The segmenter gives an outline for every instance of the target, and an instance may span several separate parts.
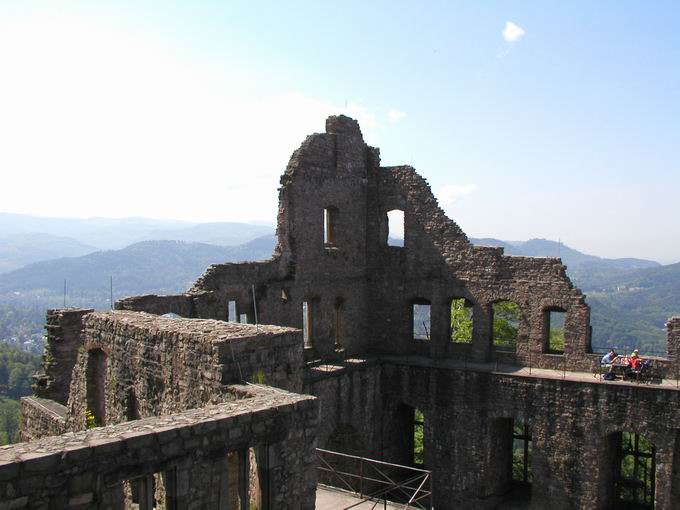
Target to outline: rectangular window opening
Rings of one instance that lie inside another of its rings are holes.
[[[394,210],[388,211],[387,215],[388,223],[388,229],[387,242],[388,246],[401,247],[405,246],[405,219],[403,210],[396,209]]]
[[[325,208],[324,211],[324,245],[327,247],[336,247],[336,225],[337,211],[333,208]]]
[[[177,496],[176,469],[172,468],[165,471],[128,480],[123,483],[125,498],[127,502],[126,508],[130,508],[134,510],[154,510],[158,509],[169,510],[175,510],[177,507]]]
[[[565,349],[565,333],[564,329],[565,317],[565,312],[558,310],[545,310],[547,352],[557,354],[563,354]]]
[[[246,313],[241,313],[239,316],[239,322],[243,324],[245,324],[249,323],[248,316]]]
[[[515,422],[513,425],[513,443],[512,447],[513,451],[512,458],[512,477],[513,483],[530,486],[533,480],[531,463],[532,453],[532,439],[530,429],[524,422]]]
[[[472,343],[473,331],[473,304],[464,298],[455,298],[451,301],[450,316],[451,342],[466,344]]]
[[[412,305],[413,327],[413,338],[417,340],[430,340],[431,336],[431,304],[426,304],[415,303]]]
[[[618,444],[618,450],[619,466],[617,470],[616,485],[617,498],[622,508],[649,509],[654,509],[655,477],[656,473],[655,452],[655,447],[646,437],[630,432],[621,432]]]
[[[233,300],[229,300],[228,303],[228,314],[227,318],[228,322],[239,322],[239,318],[238,311],[237,301]]]
[[[312,306],[311,302],[307,301],[303,301],[302,305],[303,323],[303,331],[304,347],[306,348],[313,347],[313,321]]]
[[[512,301],[504,300],[492,304],[492,325],[493,345],[500,350],[511,351],[516,350],[521,312],[518,304]]]
[[[343,326],[344,326],[343,322],[344,304],[336,304],[335,309],[335,319],[334,338],[336,347],[342,347]]]

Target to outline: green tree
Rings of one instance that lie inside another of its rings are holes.
[[[455,343],[472,343],[473,319],[473,307],[463,298],[452,299],[451,306],[451,341]]]
[[[512,348],[516,348],[519,324],[521,312],[518,304],[511,301],[500,301],[492,305],[493,313],[493,343],[497,346]]]

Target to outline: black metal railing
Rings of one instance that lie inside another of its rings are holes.
[[[380,503],[405,509],[432,510],[432,472],[427,470],[316,448],[319,465],[320,485],[326,485],[353,493],[359,501],[348,506],[344,510],[356,507],[368,501]]]

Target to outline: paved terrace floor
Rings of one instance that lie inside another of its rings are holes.
[[[357,495],[344,491],[318,485],[316,495],[316,510],[344,510],[350,508],[360,510],[369,510],[373,509],[377,510],[386,508],[391,509],[403,509],[405,505],[399,505],[388,502],[365,501],[361,502]]]
[[[461,360],[441,359],[413,356],[382,356],[377,359],[348,359],[341,363],[335,364],[322,364],[309,368],[310,372],[317,376],[327,375],[334,372],[341,372],[352,366],[359,367],[363,365],[381,361],[385,361],[395,364],[404,364],[427,367],[444,368],[465,371],[490,373],[540,379],[547,379],[564,380],[600,384],[656,388],[667,390],[680,391],[680,380],[674,379],[658,379],[650,383],[641,383],[634,381],[615,380],[609,381],[602,379],[600,373],[529,367],[497,363],[493,362],[489,363],[467,362]]]

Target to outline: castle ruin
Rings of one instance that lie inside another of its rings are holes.
[[[432,471],[433,506],[438,509],[498,509],[519,486],[529,509],[680,508],[680,317],[669,319],[667,357],[655,361],[661,380],[656,385],[602,381],[598,374],[600,356],[591,350],[590,310],[581,291],[572,285],[559,258],[506,257],[501,248],[473,246],[459,227],[443,213],[425,180],[409,166],[381,167],[378,149],[365,145],[358,123],[344,115],[327,119],[325,133],[310,135],[293,155],[281,179],[276,250],[268,261],[212,265],[185,295],[126,297],[110,312],[69,309],[48,311],[45,373],[37,379],[35,396],[23,399],[23,442],[0,449],[0,508],[195,509],[313,509],[317,477],[315,447],[406,465],[418,464]],[[508,309],[517,314],[511,338],[500,335],[495,325]],[[456,331],[453,313],[469,318],[470,331]],[[403,222],[403,244],[392,240],[394,218]],[[634,462],[636,479],[622,477],[621,463]],[[563,321],[560,339],[551,335],[557,320]],[[415,452],[418,432],[422,434],[422,452]]]

